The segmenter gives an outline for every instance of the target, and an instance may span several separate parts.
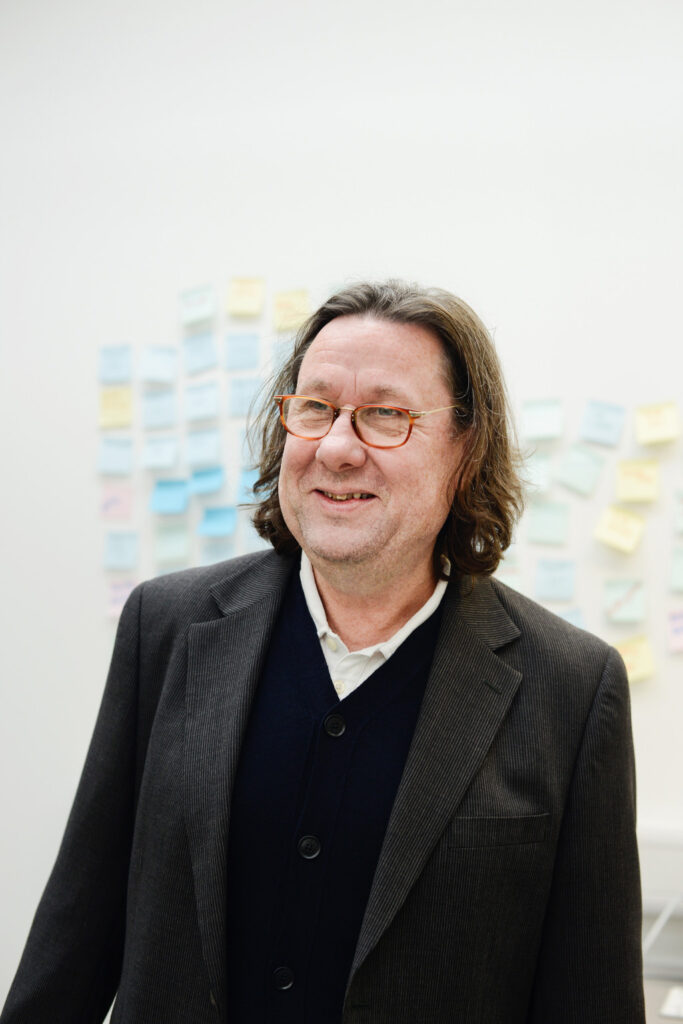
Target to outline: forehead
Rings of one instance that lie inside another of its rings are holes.
[[[298,390],[307,389],[316,391],[354,388],[364,392],[363,398],[429,396],[439,394],[448,396],[446,359],[441,341],[433,331],[420,325],[389,321],[367,316],[345,316],[336,318],[322,328],[309,347],[301,364],[298,381]]]

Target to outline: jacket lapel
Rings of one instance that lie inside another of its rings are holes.
[[[354,957],[349,982],[398,912],[491,746],[521,680],[521,673],[504,663],[493,651],[521,634],[501,605],[489,580],[479,580],[468,594],[458,595],[456,586],[448,587],[439,640],[416,729],[387,828]]]
[[[234,573],[210,589],[223,617],[191,625],[188,634],[188,666],[186,696],[185,747],[183,782],[186,821],[202,944],[214,998],[222,1013],[225,1006],[225,945],[227,844],[231,795],[241,742],[254,694],[293,562],[271,555],[258,566],[248,564],[246,571]]]

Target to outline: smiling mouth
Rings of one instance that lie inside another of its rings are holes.
[[[351,492],[343,494],[334,494],[334,493],[322,490],[318,493],[321,493],[328,498],[335,501],[342,502],[354,499],[369,499],[375,497],[372,494],[364,492]]]

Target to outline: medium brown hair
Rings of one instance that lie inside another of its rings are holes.
[[[252,516],[256,531],[281,554],[297,553],[299,546],[284,521],[278,498],[278,481],[286,435],[278,417],[274,395],[295,393],[303,356],[322,328],[336,317],[362,315],[385,321],[419,325],[432,331],[442,343],[448,382],[455,404],[454,429],[463,446],[451,509],[435,547],[435,563],[439,572],[439,557],[445,553],[456,573],[475,576],[493,573],[512,538],[513,526],[523,507],[521,482],[517,471],[521,461],[510,421],[504,382],[493,343],[484,325],[468,305],[446,290],[422,288],[396,280],[379,283],[357,283],[334,294],[302,325],[296,337],[292,353],[274,378],[264,398],[260,413],[250,429],[250,439],[257,442],[259,476],[253,488],[259,499]]]

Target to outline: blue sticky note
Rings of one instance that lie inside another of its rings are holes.
[[[604,581],[603,604],[606,617],[610,622],[619,623],[634,623],[641,622],[645,616],[645,589],[642,580],[632,578],[628,579],[612,579]]]
[[[253,503],[256,499],[253,488],[260,475],[259,469],[245,469],[241,470],[239,479],[237,503]]]
[[[589,496],[594,493],[604,466],[604,457],[579,445],[572,445],[564,455],[557,470],[556,479],[566,487],[584,496]]]
[[[176,426],[178,418],[177,398],[174,390],[165,389],[163,390],[147,392],[142,395],[142,403],[143,425],[146,429],[161,429]]]
[[[187,462],[190,466],[214,463],[220,461],[220,432],[216,429],[198,430],[189,432],[186,436],[186,456]]]
[[[568,537],[570,509],[569,505],[557,502],[544,501],[530,505],[527,514],[527,536],[530,543],[553,545],[561,545],[566,543]]]
[[[190,479],[190,494],[205,494],[214,493],[222,489],[224,481],[224,472],[222,466],[203,469],[195,470]]]
[[[242,417],[248,414],[250,406],[258,391],[261,385],[261,380],[257,377],[246,377],[242,378],[232,378],[229,383],[229,397],[228,412],[230,416],[237,417]]]
[[[219,410],[219,391],[218,384],[212,381],[204,384],[190,386],[185,389],[185,416],[188,421],[195,421],[217,417]]]
[[[620,440],[626,416],[626,409],[621,406],[590,399],[585,407],[578,436],[583,440],[607,446],[617,446]]]
[[[551,457],[543,453],[535,452],[526,459],[525,466],[525,475],[530,491],[534,493],[545,493],[550,489],[551,483]]]
[[[189,558],[190,548],[190,537],[187,525],[183,524],[163,527],[156,532],[154,551],[155,559],[158,564],[181,563],[185,564]]]
[[[105,537],[104,568],[108,570],[126,570],[134,568],[137,564],[139,552],[139,540],[138,533],[134,531],[112,531],[107,533]]]
[[[169,347],[147,346],[142,351],[140,376],[144,382],[167,384],[174,382],[177,377],[178,370],[177,365],[177,350]]]
[[[569,560],[560,560],[540,559],[537,566],[535,593],[536,598],[541,601],[570,601],[574,598],[576,569],[576,562]]]
[[[258,333],[229,333],[225,340],[225,367],[228,371],[249,370],[258,369],[260,357],[260,341]]]
[[[213,564],[233,557],[235,553],[234,537],[206,537],[202,540],[201,547],[201,553],[200,564],[205,565]]]
[[[156,481],[152,494],[150,504],[151,511],[163,515],[172,515],[185,513],[189,498],[189,489],[187,480],[168,479]]]
[[[151,469],[171,469],[177,464],[179,447],[177,437],[148,437],[144,442],[141,461],[144,468]]]
[[[522,407],[521,432],[523,437],[529,440],[551,440],[561,437],[563,430],[563,414],[561,401],[557,399],[526,400]]]
[[[202,519],[196,532],[201,536],[206,537],[225,537],[234,533],[237,520],[237,513],[234,507],[226,506],[222,507],[205,507]]]
[[[196,374],[216,367],[218,363],[216,346],[213,334],[208,332],[186,336],[183,341],[185,369],[188,374]]]
[[[101,437],[100,441],[97,465],[98,470],[102,475],[119,476],[131,475],[133,466],[133,443],[131,439]]]
[[[184,290],[180,295],[180,303],[181,320],[184,326],[206,322],[213,318],[216,306],[215,293],[211,286],[201,286]]]
[[[579,607],[573,607],[559,612],[560,617],[571,624],[582,629],[586,629],[585,621],[583,613]]]
[[[132,349],[130,345],[101,347],[99,354],[99,381],[104,384],[118,384],[130,382],[132,375]]]

